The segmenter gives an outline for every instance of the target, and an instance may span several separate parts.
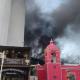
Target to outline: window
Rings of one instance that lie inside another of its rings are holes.
[[[56,63],[56,54],[54,53],[50,54],[52,55],[51,60],[51,62]]]
[[[67,78],[70,80],[76,80],[75,77],[75,75],[71,72],[69,70]]]

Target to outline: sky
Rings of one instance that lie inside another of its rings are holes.
[[[61,4],[66,2],[66,0],[62,1],[64,0],[35,0],[35,1],[38,5],[43,13],[48,13],[49,12],[50,13],[51,12],[60,6]]]

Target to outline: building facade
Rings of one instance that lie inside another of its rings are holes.
[[[28,80],[30,68],[30,47],[20,47],[6,46],[0,46],[0,80]]]
[[[57,47],[52,41],[47,47],[44,52],[44,57],[45,57],[44,61],[45,59],[45,64],[43,65],[39,65],[39,64],[36,66],[38,79],[41,80],[80,80],[80,65],[78,65],[66,64],[67,65],[63,64],[65,65],[61,64],[60,57],[60,51]]]
[[[25,20],[25,4],[24,0],[0,0],[0,45],[9,46],[24,46],[24,34]]]
[[[29,53],[30,49],[29,47],[24,47],[24,35],[25,19],[25,0],[0,0],[0,80],[28,80],[28,75],[30,67],[29,61],[30,62],[29,56],[30,52]]]

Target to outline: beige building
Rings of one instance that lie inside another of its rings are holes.
[[[25,20],[25,7],[24,2],[25,4],[24,0],[0,0],[0,45],[9,46],[24,46],[24,34]]]

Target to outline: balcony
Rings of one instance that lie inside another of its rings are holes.
[[[4,60],[4,65],[25,65],[26,64],[25,59],[15,59],[7,58],[5,59]],[[0,65],[1,63],[1,58],[0,60]]]

